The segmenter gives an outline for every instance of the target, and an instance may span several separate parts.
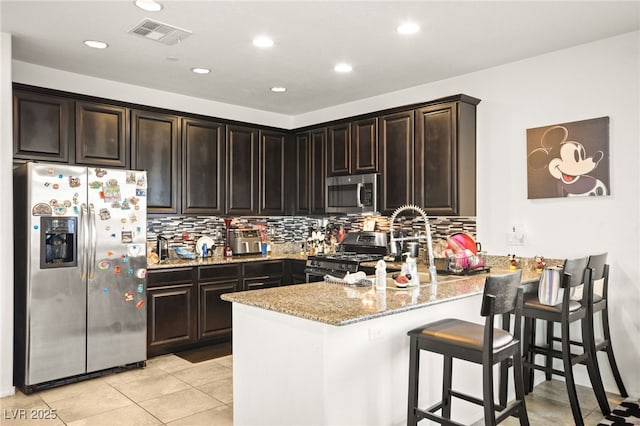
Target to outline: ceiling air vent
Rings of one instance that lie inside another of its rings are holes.
[[[191,31],[183,29],[156,21],[149,19],[145,19],[128,32],[151,40],[153,40],[168,45],[172,45],[183,40],[193,33]]]

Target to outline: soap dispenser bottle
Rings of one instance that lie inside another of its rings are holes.
[[[406,274],[411,276],[410,280],[411,286],[419,286],[420,282],[418,274],[417,267],[416,259],[412,257],[410,253],[405,253],[407,256],[405,261],[406,269]]]
[[[381,259],[377,262],[375,270],[375,278],[376,290],[381,291],[386,291],[386,265],[385,261]]]

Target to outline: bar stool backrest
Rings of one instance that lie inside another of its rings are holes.
[[[569,259],[565,260],[563,272],[562,287],[565,289],[563,297],[563,312],[568,313],[571,300],[571,290],[582,285],[582,291],[580,297],[577,301],[582,305],[581,309],[585,309],[593,303],[592,284],[592,271],[588,266],[589,256],[581,258]]]
[[[592,290],[596,293],[603,299],[607,299],[608,285],[609,265],[606,263],[607,259],[607,253],[603,253],[596,255],[591,255],[589,258],[588,267],[592,269],[592,279],[594,283],[594,287]],[[596,288],[596,282],[602,279],[602,287],[600,292]]]
[[[482,303],[481,312],[481,316],[497,315],[509,313],[514,311],[517,303],[518,289],[521,283],[521,277],[522,271],[518,270],[517,272],[500,275],[490,275],[486,278]]]
[[[585,269],[587,268],[589,257],[582,257],[584,258],[566,259],[563,268],[563,274],[569,274],[570,276],[567,280],[563,280],[563,288],[569,288],[576,287],[584,283],[584,279]]]

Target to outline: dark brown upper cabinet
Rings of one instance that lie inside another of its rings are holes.
[[[286,135],[282,133],[267,131],[260,131],[260,189],[258,193],[259,202],[258,203],[259,209],[258,213],[265,215],[285,215],[285,175]]]
[[[295,174],[293,178],[295,185],[295,208],[294,212],[298,214],[324,214],[325,204],[326,155],[327,128],[321,128],[295,135],[294,143],[295,145]]]
[[[179,209],[178,202],[180,198],[179,176],[180,136],[180,122],[179,117],[173,115],[139,110],[131,110],[131,119],[132,168],[147,171],[147,204],[149,213],[158,213],[177,214]]]
[[[17,159],[67,162],[71,161],[69,149],[73,141],[73,109],[74,101],[68,98],[46,94],[21,90],[13,88],[13,157]]]
[[[373,173],[378,171],[378,162],[377,123],[378,121],[376,117],[367,119],[356,121],[351,124],[352,133],[351,142],[351,170],[353,174]]]
[[[129,118],[129,112],[128,108],[92,102],[76,101],[75,106],[75,122],[76,132],[75,151],[77,164],[94,165],[113,167],[129,167],[130,145]]]
[[[258,213],[256,202],[256,195],[259,185],[259,130],[255,128],[235,125],[228,125],[227,130],[226,205],[226,214],[249,215]]]
[[[223,124],[209,121],[187,118],[182,118],[182,213],[191,214],[207,214],[216,215],[224,213],[225,149],[225,128]]]
[[[472,216],[476,214],[476,105],[480,100],[464,96],[460,102],[449,102],[421,108],[416,111],[416,145],[415,202],[425,208],[429,215],[449,215]]]
[[[399,207],[405,204],[412,203],[413,199],[413,161],[414,139],[414,110],[409,110],[379,117],[378,145],[379,149],[379,167],[381,175],[380,212],[384,214],[390,214]]]
[[[325,127],[320,129],[312,130],[310,133],[310,198],[311,201],[310,208],[310,214],[325,214],[325,204],[326,190],[325,186],[327,173],[326,167],[327,147],[327,131]]]
[[[327,158],[327,172],[329,176],[344,175],[351,174],[351,126],[348,122],[328,127]]]
[[[295,134],[294,143],[295,175],[293,180],[295,187],[294,193],[295,199],[294,213],[298,213],[305,214],[310,212],[311,199],[311,195],[310,183],[311,179],[310,172],[310,163],[311,141],[309,132]]]

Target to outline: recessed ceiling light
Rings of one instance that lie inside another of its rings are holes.
[[[270,38],[265,36],[259,36],[253,39],[253,45],[257,47],[264,48],[272,47],[274,45],[274,41]]]
[[[99,49],[104,49],[108,47],[108,44],[104,42],[95,40],[85,40],[83,43],[87,46],[92,48]]]
[[[195,67],[196,68],[192,68],[191,71],[197,74],[206,74],[210,73],[210,69],[205,68]]]
[[[153,0],[135,0],[135,4],[137,7],[146,11],[152,12],[156,12],[162,10],[163,6],[159,3]]]
[[[336,65],[335,64],[334,70],[339,73],[347,73],[352,71],[352,66],[346,63],[340,63]]]
[[[415,23],[411,22],[407,22],[400,25],[396,28],[396,31],[401,34],[407,35],[417,33],[420,29],[419,25]]]
[[[286,87],[278,86],[274,86],[273,88],[272,86],[270,90],[273,92],[279,93],[286,92]]]

